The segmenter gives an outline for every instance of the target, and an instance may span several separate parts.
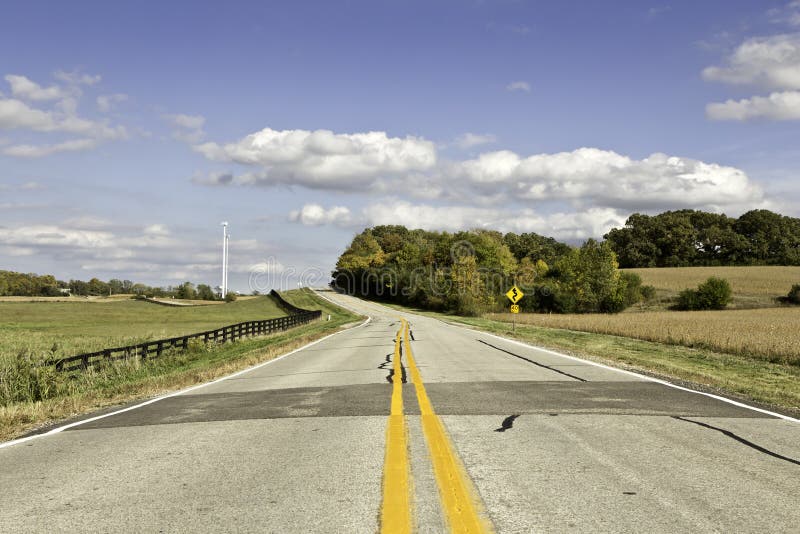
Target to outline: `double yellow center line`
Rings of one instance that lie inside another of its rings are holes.
[[[401,372],[402,343],[404,347],[412,382],[415,388],[421,416],[421,423],[438,487],[442,507],[451,531],[461,533],[491,533],[492,528],[482,511],[482,504],[475,488],[456,452],[440,418],[436,414],[428,397],[411,349],[408,324],[403,318],[395,339],[393,386],[391,409],[387,430],[386,454],[384,467],[383,500],[381,515],[381,532],[386,533],[408,533],[412,531],[412,521],[410,495],[411,488],[408,449],[408,434],[403,411]]]

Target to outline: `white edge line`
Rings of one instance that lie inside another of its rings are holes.
[[[733,405],[769,415],[777,418],[796,423],[800,423],[800,419],[795,418],[753,406],[721,396],[688,388],[674,384],[670,382],[631,371],[617,368],[596,362],[565,354],[516,340],[503,337],[464,326],[442,321],[443,323],[455,328],[459,328],[494,338],[561,357],[584,363],[605,369],[629,375],[660,384],[676,389],[701,395],[725,402]]]
[[[136,405],[58,427],[46,432],[29,436],[6,442],[0,443],[0,449],[59,433],[68,429],[140,408],[162,400],[183,394],[229,379],[239,376],[270,364],[317,344],[333,336],[365,326],[371,321],[373,317],[367,316],[366,320],[357,326],[333,333],[272,359],[214,380],[209,382],[194,385],[188,388],[169,393],[143,402]]]

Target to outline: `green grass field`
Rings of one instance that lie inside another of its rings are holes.
[[[39,368],[34,361],[50,354],[46,351],[33,358],[18,353],[22,349],[62,343],[75,350],[83,346],[82,333],[91,332],[91,348],[130,343],[135,338],[121,334],[135,332],[139,339],[152,336],[157,338],[211,329],[234,323],[283,315],[282,311],[267,297],[248,299],[225,305],[191,308],[165,307],[148,303],[119,301],[115,303],[79,302],[14,303],[12,308],[0,302],[0,343],[15,343],[18,350],[6,350],[6,356],[0,359],[0,441],[16,437],[33,428],[74,415],[151,396],[214,379],[272,358],[333,332],[361,318],[303,289],[281,293],[285,299],[296,306],[324,312],[322,319],[271,335],[244,339],[222,345],[189,344],[189,351],[168,353],[157,359],[121,361],[75,374],[56,373],[52,366]]]
[[[150,340],[177,336],[214,329],[239,322],[277,317],[285,314],[270,297],[265,296],[216,306],[169,307],[135,300],[111,300],[96,302],[83,300],[51,302],[0,302],[0,361],[23,354],[39,360],[56,356],[67,356]]]

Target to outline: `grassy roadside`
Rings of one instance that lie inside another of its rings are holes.
[[[64,394],[33,402],[21,402],[0,406],[0,442],[8,440],[68,418],[110,407],[148,398],[214,379],[271,359],[338,330],[359,320],[359,316],[337,307],[306,290],[286,292],[284,298],[295,305],[323,311],[323,319],[290,330],[263,337],[248,339],[220,346],[207,346],[200,344],[183,353],[177,353],[144,363],[137,361],[122,363],[95,371],[86,371],[70,382],[70,387]],[[332,320],[326,320],[329,313]]]
[[[505,337],[515,339],[601,363],[666,379],[694,389],[715,393],[765,406],[795,417],[800,416],[800,366],[773,363],[739,354],[731,354],[610,335],[518,324],[514,334],[510,323],[481,317],[476,318],[462,317],[387,304],[393,308],[435,318],[454,324],[464,325]]]
[[[205,331],[240,322],[278,317],[285,315],[274,300],[267,296],[220,305],[208,306],[171,307],[127,299],[106,299],[102,302],[76,300],[68,302],[0,302],[0,361],[13,361],[24,355],[38,361],[138,343],[148,340],[159,339]]]

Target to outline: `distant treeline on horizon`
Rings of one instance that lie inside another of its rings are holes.
[[[677,210],[652,216],[637,213],[630,216],[623,227],[610,230],[603,238],[615,254],[620,268],[707,266],[769,265],[800,266],[800,219],[781,215],[768,210],[751,210],[737,218],[724,215],[694,210]],[[41,275],[0,270],[0,296],[37,296],[138,294],[159,297],[194,298],[213,300],[217,296],[209,285],[185,283],[178,286],[155,287],[126,280],[113,279],[105,282],[93,277],[89,282],[78,280],[60,281],[51,275]],[[532,233],[508,233],[504,235],[496,232],[518,261],[525,257],[550,263],[573,248],[552,238]]]
[[[82,296],[108,296],[122,294],[131,294],[152,297],[173,297],[183,299],[216,300],[220,298],[208,284],[200,284],[195,287],[191,282],[185,282],[177,286],[157,287],[147,285],[126,280],[112,279],[107,282],[94,278],[87,282],[73,279],[68,282],[58,280],[52,275],[40,275],[33,273],[22,273],[4,270],[0,270],[0,296],[39,296],[54,297],[71,295]]]

